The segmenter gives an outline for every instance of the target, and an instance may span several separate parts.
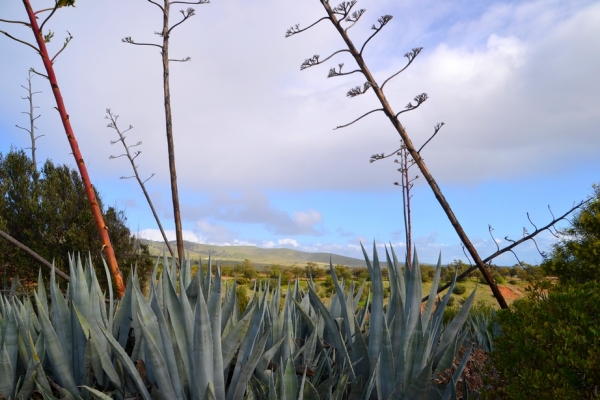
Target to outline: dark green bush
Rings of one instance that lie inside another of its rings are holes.
[[[508,281],[509,284],[516,285],[518,282],[516,280],[512,279]]]
[[[425,265],[420,265],[420,269],[421,277],[423,283],[427,282],[431,282],[435,276],[435,272],[436,272],[435,268]]]
[[[465,293],[466,291],[466,287],[463,285],[456,285],[453,290],[452,292],[457,295],[461,295]]]
[[[550,289],[547,296],[538,282],[530,292],[528,298],[514,302],[511,309],[499,311],[497,317],[503,334],[496,338],[494,351],[491,355],[492,365],[500,372],[500,378],[493,384],[494,388],[486,393],[486,398],[532,399],[536,398],[557,399],[595,399],[600,383],[600,282],[589,282],[584,284],[562,285]]]
[[[238,286],[242,286],[248,284],[249,281],[250,280],[244,277],[236,276],[235,279],[237,283]]]
[[[455,305],[456,301],[455,295],[454,297],[452,294],[448,300],[447,307],[453,307]]]

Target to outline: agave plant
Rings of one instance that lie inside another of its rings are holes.
[[[384,307],[380,262],[374,246],[373,262],[364,253],[372,283],[365,306],[360,307],[359,302],[366,288],[365,282],[359,287],[339,281],[330,265],[336,292],[326,307],[318,296],[313,283],[304,292],[297,281],[283,294],[280,284],[271,289],[268,282],[255,282],[247,308],[241,314],[236,298],[236,285],[223,284],[218,266],[213,278],[210,258],[206,274],[202,268],[192,277],[189,259],[178,269],[163,256],[163,270],[159,277],[157,259],[147,296],[143,295],[136,272],[129,278],[125,294],[118,304],[114,302],[110,286],[107,302],[90,263],[84,268],[79,257],[70,259],[71,283],[63,296],[52,272],[49,304],[41,277],[35,297],[35,307],[28,298],[3,297],[0,302],[0,377],[0,393],[7,398],[29,398],[35,389],[51,400],[57,392],[61,398],[125,399],[131,397],[181,399],[342,399],[346,398],[413,399],[450,399],[454,385],[440,391],[434,383],[435,375],[450,368],[468,330],[461,331],[473,300],[473,293],[453,320],[444,329],[442,315],[451,291],[436,306],[435,297],[441,266],[439,262],[429,302],[421,312],[421,280],[416,251],[413,270],[402,268],[393,250],[386,253],[390,279],[390,302]],[[455,382],[464,368],[468,351],[453,376]]]
[[[33,392],[37,390],[46,398],[54,398],[52,387],[63,398],[87,397],[89,393],[81,391],[80,387],[94,382],[102,388],[115,387],[121,389],[121,380],[111,360],[111,353],[106,340],[99,332],[112,324],[113,301],[110,293],[110,306],[108,310],[105,304],[105,295],[101,292],[95,273],[89,268],[83,269],[80,259],[70,258],[70,272],[71,282],[64,297],[56,283],[53,269],[51,276],[50,291],[51,303],[47,303],[47,295],[40,271],[37,291],[34,295],[35,309],[29,297],[25,297],[23,301],[14,296],[2,298],[0,302],[0,324],[2,332],[1,340],[3,352],[0,358],[0,375],[9,379],[2,379],[0,383],[0,393],[6,398],[30,398]],[[87,326],[85,321],[95,321]]]
[[[449,369],[467,334],[460,331],[467,318],[474,296],[474,291],[454,318],[444,329],[442,322],[442,316],[456,279],[446,295],[437,305],[435,296],[441,270],[441,259],[438,264],[429,300],[421,313],[422,288],[418,258],[415,252],[412,270],[401,267],[392,248],[391,254],[386,250],[390,281],[390,299],[386,309],[384,305],[383,284],[377,251],[374,245],[372,262],[363,249],[372,284],[372,290],[364,308],[357,310],[363,286],[355,296],[353,284],[347,292],[338,280],[330,263],[330,267],[337,293],[326,307],[316,293],[314,285],[310,285],[308,294],[311,306],[311,311],[302,314],[311,316],[312,326],[324,325],[323,333],[316,331],[320,343],[331,343],[336,351],[335,357],[327,360],[327,364],[340,366],[337,379],[312,379],[308,380],[321,397],[332,398],[352,397],[369,398],[374,393],[378,399],[450,399],[452,389],[448,386],[442,394],[434,384],[434,378]],[[469,349],[454,374],[454,380],[458,380],[470,353]],[[308,354],[306,358],[315,359],[315,355]],[[312,341],[309,336],[306,340],[307,346]]]

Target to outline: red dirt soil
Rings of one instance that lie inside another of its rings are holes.
[[[501,285],[498,285],[498,287],[503,296],[507,302],[511,302],[524,296],[524,293],[518,289],[513,289],[509,287]]]

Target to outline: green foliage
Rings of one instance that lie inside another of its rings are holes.
[[[238,285],[240,286],[247,285],[249,282],[250,281],[246,278],[242,276],[237,276],[236,278],[235,276],[235,280],[237,284]]]
[[[229,266],[225,266],[221,267],[221,271],[223,276],[233,276],[233,267],[228,265]]]
[[[499,310],[497,319],[503,333],[496,339],[495,350],[491,355],[493,365],[499,370],[501,377],[494,385],[496,389],[488,393],[488,398],[530,399],[543,397],[550,399],[588,399],[595,398],[600,380],[600,335],[598,329],[600,325],[600,282],[589,282],[584,284],[560,285],[552,288],[546,293],[547,283],[535,283],[530,291],[527,299],[515,301],[510,310]]]
[[[536,266],[523,262],[519,264],[515,264],[512,269],[510,276],[517,277],[524,281],[530,282],[539,281],[545,278],[545,274],[541,266]]]
[[[352,272],[350,268],[346,266],[339,264],[334,267],[334,268],[336,275],[338,279],[351,280],[352,278]]]
[[[571,226],[560,231],[562,239],[557,243],[542,264],[542,268],[547,275],[557,276],[563,282],[571,280],[578,282],[584,282],[594,280],[600,280],[600,186],[593,184],[593,200],[586,205],[574,216]]]
[[[270,279],[270,283],[273,288],[279,284],[283,285],[287,285],[291,281],[292,275],[289,269],[283,267],[278,265],[273,265],[268,268],[268,275]]]
[[[246,286],[241,285],[236,287],[236,293],[237,301],[240,313],[243,313],[246,309],[248,305],[249,301],[249,297],[248,295]]]
[[[321,287],[324,288],[326,294],[329,296],[335,293],[335,286],[334,281],[331,275],[328,275],[321,283]]]
[[[452,295],[451,295],[447,304],[448,307],[454,307],[456,304],[456,297]]]
[[[352,269],[352,275],[355,280],[362,281],[366,280],[369,281],[370,279],[370,275],[368,269],[364,267],[357,267]]]
[[[54,260],[57,267],[64,271],[68,269],[69,264],[68,257],[69,252],[91,253],[93,265],[102,269],[101,250],[101,242],[94,219],[91,213],[84,187],[78,173],[66,165],[55,165],[48,159],[39,172],[25,153],[21,151],[12,151],[5,155],[0,154],[0,228],[51,262]],[[126,225],[126,217],[123,212],[112,207],[104,209],[100,196],[96,193],[116,256],[124,276],[128,276],[131,267],[137,265],[140,276],[144,282],[153,264],[147,245],[142,244],[132,236]],[[2,241],[0,245],[0,266],[10,278],[16,273],[24,283],[32,283],[36,281],[39,264],[21,251]],[[101,285],[105,287],[106,280],[103,269],[98,275]]]
[[[435,273],[435,269],[433,267],[429,266],[420,265],[421,273],[421,279],[423,283],[432,281],[434,277]]]
[[[448,268],[449,273],[451,276],[447,279],[452,279],[452,276],[453,278],[455,272],[458,271],[458,275],[460,275],[464,272],[469,268],[470,268],[470,265],[466,264],[461,260],[459,259],[460,260],[455,260],[447,266]],[[464,280],[464,277],[463,279],[460,280]]]
[[[478,282],[483,278],[482,272],[477,269],[469,274],[468,276],[469,278]]]
[[[291,275],[291,278],[296,278],[300,277],[304,275],[304,269],[298,266],[293,266],[289,268],[288,267],[288,271]]]
[[[492,277],[495,281],[498,284],[502,284],[506,283],[506,281],[505,277],[500,274],[496,272],[494,272],[493,274],[492,272]]]
[[[508,283],[514,285],[518,284],[518,282],[516,280],[512,279],[508,281]]]
[[[238,277],[242,277],[248,280],[255,279],[258,275],[257,271],[253,265],[250,260],[246,259],[240,264],[236,264],[233,268],[233,274]]]
[[[327,275],[326,274],[324,269],[319,267],[316,263],[312,262],[308,262],[304,269],[305,277],[308,279],[312,279],[314,280],[323,278]]]
[[[466,291],[466,287],[463,285],[456,285],[453,290],[452,292],[457,295],[461,295],[465,293]]]
[[[381,269],[381,275],[384,280],[388,280],[389,276],[389,272],[387,268],[383,267]]]

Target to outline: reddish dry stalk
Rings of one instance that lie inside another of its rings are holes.
[[[109,268],[113,278],[119,299],[124,295],[125,287],[121,272],[118,267],[117,261],[108,234],[108,229],[105,224],[82,156],[72,128],[60,90],[58,86],[52,63],[47,51],[42,33],[39,28],[34,12],[31,7],[29,0],[23,0],[31,25],[35,38],[39,47],[39,52],[46,70],[56,102],[59,113],[70,145],[84,185],[93,216],[96,222],[107,258]]]

